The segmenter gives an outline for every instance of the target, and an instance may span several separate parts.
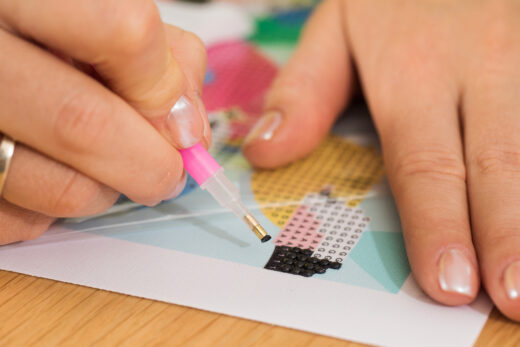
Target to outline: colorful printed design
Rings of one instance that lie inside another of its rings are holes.
[[[278,246],[296,246],[296,247],[309,249],[312,251],[320,244],[323,238],[324,234],[318,232],[321,222],[316,218],[316,214],[309,211],[308,205],[304,203],[305,204],[299,206],[284,227],[276,237],[273,242]]]
[[[251,118],[237,107],[210,113],[208,116],[209,121],[212,132],[212,144],[208,152],[222,165],[225,165],[227,161],[233,158],[236,154],[240,152],[240,147],[244,138],[244,129],[247,129],[248,123],[250,127]]]
[[[336,137],[331,136],[307,158],[275,171],[266,170],[254,172],[252,176],[252,186],[253,192],[263,212],[274,223],[283,227],[273,241],[276,246],[287,246],[310,250],[314,258],[341,263],[355,247],[370,222],[361,209],[356,207],[375,183],[380,179],[383,173],[381,156],[373,149],[365,148]],[[264,267],[269,268],[269,263]]]
[[[208,47],[208,72],[206,80],[208,81],[203,90],[203,100],[209,112],[234,107],[238,107],[252,118],[252,123],[259,116],[262,110],[265,92],[278,71],[276,65],[266,58],[251,44],[241,41],[231,41]],[[238,135],[244,136],[250,127],[251,123]]]
[[[212,144],[209,150],[209,153],[214,156],[218,155],[221,151],[223,147],[231,137],[232,129],[230,121],[229,112],[223,111],[216,112],[208,114],[208,119],[210,124],[211,130],[212,140]]]
[[[271,242],[258,247],[256,239],[252,243],[241,221],[230,214],[221,211],[190,177],[182,196],[153,208],[133,208],[124,213],[116,209],[111,213],[77,223],[74,228],[103,233],[108,228],[113,231],[107,235],[126,240],[273,270],[304,276],[320,275],[323,279],[394,293],[398,293],[410,273],[397,214],[391,196],[376,194],[372,199],[362,200],[383,175],[382,159],[377,150],[356,144],[338,136],[330,136],[306,158],[276,170],[253,170],[240,153],[240,145],[248,131],[261,113],[263,98],[276,72],[276,65],[265,56],[275,59],[290,51],[292,43],[277,43],[270,46],[269,42],[253,45],[247,42],[233,41],[215,45],[209,48],[208,64],[210,69],[206,77],[203,98],[207,106],[213,135],[213,145],[209,152],[225,167],[228,177],[240,187],[245,202],[274,237]],[[296,17],[273,16],[273,20],[290,24]],[[378,218],[370,224],[369,215]],[[340,267],[341,271],[327,271]],[[294,262],[295,253],[299,262]]]
[[[306,158],[298,161],[276,170],[258,170],[252,173],[252,191],[264,214],[276,225],[283,227],[301,204],[308,192],[320,192],[326,187],[331,187],[330,196],[334,198],[343,198],[348,207],[356,207],[375,183],[379,181],[383,174],[383,165],[381,156],[376,149],[363,147],[347,141],[336,136],[329,136],[323,143]]]
[[[255,32],[248,39],[258,44],[265,44],[282,43],[295,44],[298,40],[304,23],[310,14],[311,12],[311,8],[303,8],[297,10],[283,11],[276,14],[257,19]]]
[[[357,208],[353,208],[346,206],[346,199],[338,199],[332,198],[319,194],[309,195],[310,212],[318,214],[316,218],[321,222],[318,228],[318,232],[323,236],[320,244],[316,246],[314,256],[338,262],[342,262],[345,258],[355,246],[368,226],[369,222],[369,218],[364,215],[364,210]]]
[[[326,191],[318,194],[314,193],[308,194],[273,242],[278,246],[294,246],[310,249],[314,257],[341,263],[354,247],[368,226],[369,218],[365,216],[362,209],[348,207],[345,199],[331,198]]]
[[[304,249],[297,247],[277,246],[274,251],[265,268],[269,270],[284,272],[296,275],[300,275],[306,277],[310,277],[316,274],[321,274],[325,273],[327,269],[331,268],[337,270],[341,268],[341,263],[337,262],[331,262],[325,259],[320,259],[312,255],[312,251],[309,249]]]

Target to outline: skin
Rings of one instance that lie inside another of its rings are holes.
[[[481,281],[500,310],[514,320],[520,320],[520,301],[509,298],[504,289],[504,271],[512,262],[520,260],[519,218],[520,173],[520,73],[517,67],[520,56],[520,4],[512,0],[457,1],[437,0],[325,0],[311,19],[298,49],[275,83],[266,102],[266,111],[280,111],[282,118],[268,136],[262,136],[262,129],[245,144],[244,153],[255,166],[273,168],[307,155],[326,135],[339,113],[359,90],[363,90],[381,139],[388,177],[400,212],[408,255],[415,277],[428,296],[446,305],[469,304],[476,297]],[[149,0],[35,1],[0,0],[0,8],[0,105],[0,131],[18,141],[0,203],[0,244],[35,238],[45,231],[56,217],[82,216],[100,212],[111,206],[120,192],[141,203],[152,205],[179,192],[179,183],[185,180],[178,149],[184,147],[178,133],[185,130],[207,147],[211,140],[204,111],[200,111],[188,130],[167,119],[170,108],[183,95],[197,103],[204,75],[205,55],[202,43],[193,35],[162,23],[154,3]],[[452,265],[442,258],[454,249],[468,262],[468,290],[464,293],[443,290],[438,280],[441,269]]]
[[[205,71],[206,57],[203,43],[193,34],[162,23],[153,0],[32,1],[2,0],[0,4],[0,79],[0,101],[2,108],[0,115],[0,132],[16,139],[16,147],[0,202],[0,244],[35,238],[45,231],[56,217],[83,216],[101,212],[110,207],[121,193],[142,204],[153,205],[179,192],[185,176],[178,149],[184,146],[178,135],[180,131],[188,132],[194,142],[200,141],[207,147],[211,140],[207,118],[199,99]],[[167,116],[174,103],[184,94],[197,109],[188,129]]]
[[[520,299],[509,298],[505,285],[505,269],[520,258],[520,71],[520,2],[507,0],[461,1],[435,0],[326,0],[317,9],[306,27],[300,45],[275,82],[267,99],[266,110],[281,112],[282,120],[275,130],[261,123],[245,143],[244,154],[256,166],[266,168],[277,167],[307,155],[327,134],[342,109],[347,106],[358,90],[363,92],[381,140],[387,175],[400,213],[407,251],[414,276],[425,292],[438,302],[449,305],[468,304],[474,300],[482,283],[498,308],[511,319],[520,321]],[[463,293],[443,289],[439,281],[441,271],[452,271],[452,262],[440,260],[453,250],[466,262],[468,290]],[[271,130],[271,136],[262,136],[262,130]],[[516,272],[514,276],[518,284],[520,274]]]

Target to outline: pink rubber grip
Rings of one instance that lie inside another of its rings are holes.
[[[189,174],[193,177],[196,182],[200,185],[202,184],[216,172],[221,167],[200,143],[190,147],[179,151],[182,157],[184,167]]]

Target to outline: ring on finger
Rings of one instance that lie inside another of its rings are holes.
[[[1,196],[8,172],[10,164],[14,151],[15,144],[14,140],[7,136],[3,134],[0,144],[0,196]]]

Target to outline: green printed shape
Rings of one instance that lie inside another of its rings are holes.
[[[349,256],[356,263],[364,270],[380,283],[384,288],[390,292],[395,293],[399,292],[404,282],[411,272],[410,267],[406,253],[403,237],[401,232],[365,231]]]
[[[258,44],[265,43],[287,43],[296,44],[299,38],[303,23],[294,24],[290,23],[289,24],[281,22],[272,17],[264,17],[256,20],[256,29],[253,35],[252,35],[247,39]]]

